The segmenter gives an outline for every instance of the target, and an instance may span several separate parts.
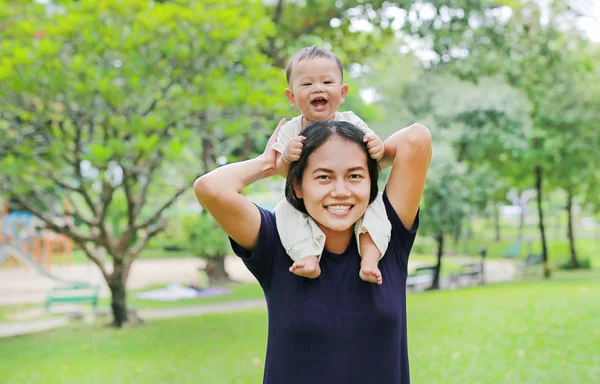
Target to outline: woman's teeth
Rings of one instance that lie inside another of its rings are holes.
[[[327,210],[337,212],[342,212],[346,211],[350,209],[350,206],[326,206]]]

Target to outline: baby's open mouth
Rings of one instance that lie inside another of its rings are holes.
[[[325,107],[326,106],[328,102],[326,99],[322,98],[317,98],[310,103],[318,109],[321,109]]]

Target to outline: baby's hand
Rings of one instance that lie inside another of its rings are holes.
[[[303,143],[306,138],[302,136],[298,136],[289,140],[284,151],[283,156],[284,160],[289,163],[296,161],[299,159],[302,152],[303,147]]]
[[[384,143],[379,136],[374,134],[370,134],[372,135],[365,136],[364,140],[367,144],[367,148],[372,159],[379,160],[384,156],[385,152],[385,148]]]

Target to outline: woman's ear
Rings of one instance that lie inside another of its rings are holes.
[[[294,181],[293,185],[295,186],[293,187],[296,198],[301,199],[303,198],[302,191],[302,189],[300,185],[299,186],[297,181]]]

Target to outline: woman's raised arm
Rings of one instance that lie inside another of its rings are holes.
[[[279,131],[279,127],[285,123],[285,119],[282,119],[267,143],[265,151],[258,157],[250,160],[229,164],[218,168],[198,178],[194,184],[194,191],[199,202],[215,219],[222,229],[235,241],[247,250],[253,250],[256,246],[261,223],[261,215],[254,203],[242,195],[242,190],[247,186],[259,180],[272,176],[276,174],[276,154],[272,147]]]
[[[391,165],[392,167],[386,188],[388,199],[404,225],[408,229],[412,228],[418,210],[425,185],[426,178],[432,155],[432,141],[431,134],[428,128],[421,124],[415,123],[408,127],[398,131],[385,140],[385,155],[381,163],[383,167]]]

